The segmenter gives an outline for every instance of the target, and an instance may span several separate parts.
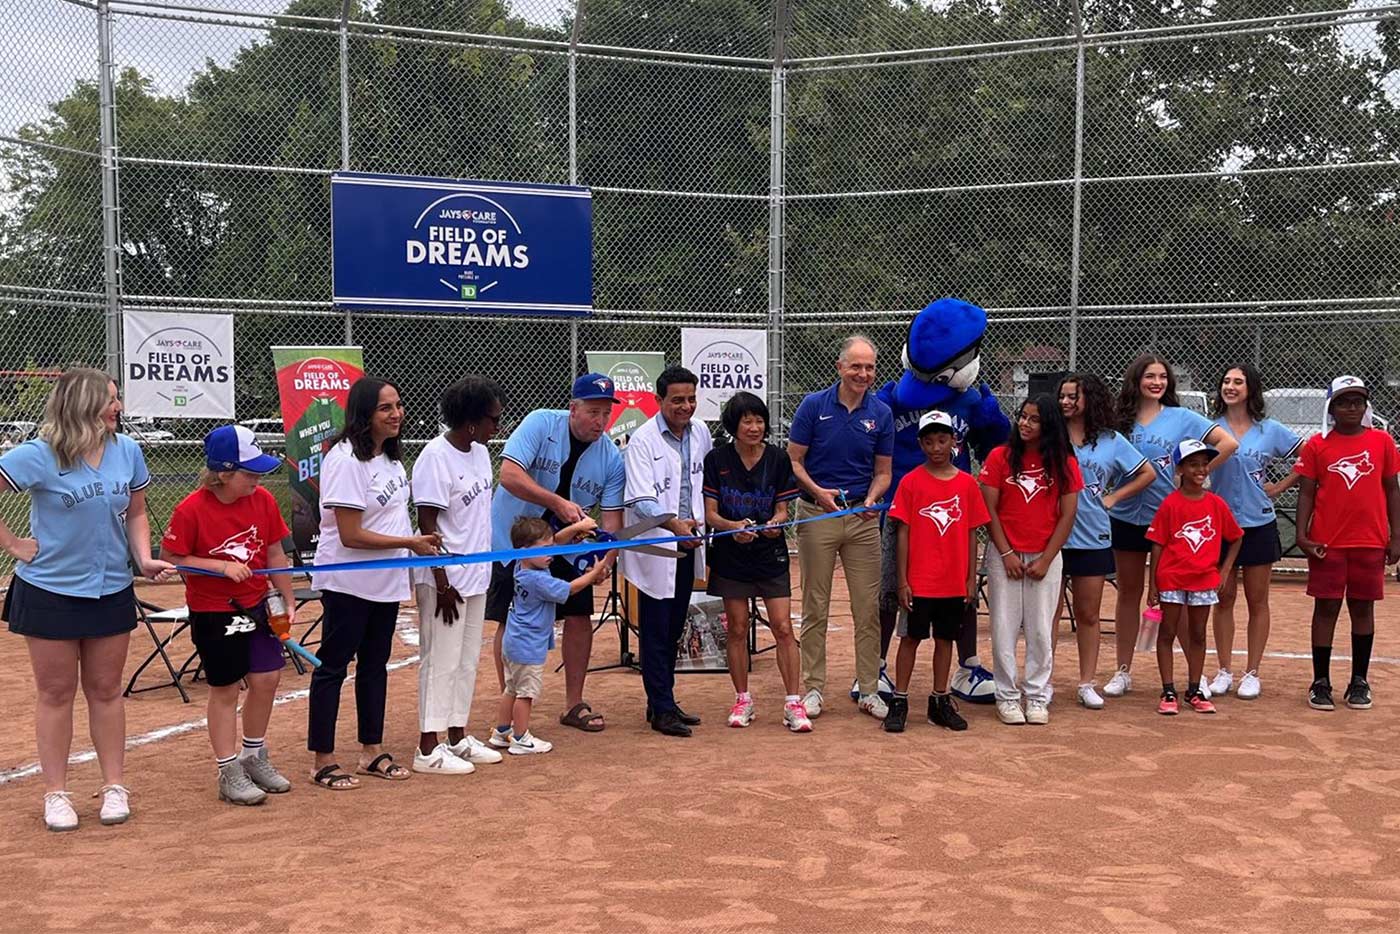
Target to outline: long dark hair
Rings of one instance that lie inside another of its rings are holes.
[[[1167,387],[1161,399],[1162,406],[1178,407],[1180,403],[1176,391],[1176,381],[1173,369],[1165,358],[1157,354],[1149,352],[1139,356],[1130,365],[1125,376],[1118,396],[1117,409],[1118,430],[1126,435],[1130,435],[1136,423],[1138,406],[1141,396],[1140,383],[1147,368],[1154,364],[1160,364],[1165,368],[1167,377]]]
[[[1024,400],[1017,409],[1017,420],[1029,404],[1037,407],[1041,425],[1041,437],[1039,443],[1039,453],[1045,469],[1049,472],[1062,494],[1069,486],[1069,475],[1068,462],[1073,453],[1065,421],[1056,400],[1045,392]],[[1014,425],[1007,443],[1011,474],[1020,475],[1026,448],[1017,426]]]
[[[1060,382],[1057,393],[1061,391],[1066,384],[1076,384],[1078,396],[1083,403],[1084,437],[1087,446],[1094,447],[1100,435],[1114,430],[1116,422],[1112,400],[1107,386],[1097,375],[1090,373],[1077,372],[1066,375]]]
[[[1244,375],[1246,387],[1246,410],[1251,420],[1257,422],[1262,421],[1265,417],[1265,403],[1263,394],[1262,375],[1256,368],[1248,364],[1238,363],[1226,367],[1222,372],[1220,378],[1216,383],[1215,395],[1211,405],[1212,414],[1217,417],[1225,415],[1228,407],[1223,398],[1221,387],[1224,378],[1232,370],[1238,370]]]
[[[389,386],[398,391],[398,387],[390,381],[370,376],[363,376],[352,385],[347,398],[344,428],[327,444],[327,450],[343,440],[348,440],[357,460],[368,461],[374,456],[374,443],[371,430],[372,419],[379,403],[379,395],[382,388]],[[401,460],[400,438],[395,436],[383,440],[382,451],[390,460],[397,461]]]

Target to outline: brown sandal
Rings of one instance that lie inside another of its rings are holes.
[[[559,718],[560,724],[578,729],[587,732],[602,732],[605,728],[603,714],[595,713],[587,702],[580,702]],[[582,711],[588,711],[587,717],[582,715]]]

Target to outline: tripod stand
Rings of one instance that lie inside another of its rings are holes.
[[[619,658],[617,662],[589,667],[585,670],[589,673],[617,669],[629,669],[640,671],[640,661],[630,649],[630,637],[631,627],[626,616],[626,601],[620,586],[621,575],[615,572],[610,575],[610,589],[602,608],[593,627],[593,635],[610,622],[617,626],[619,642]],[[555,669],[556,673],[564,667],[562,661]]]

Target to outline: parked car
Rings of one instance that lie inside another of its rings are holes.
[[[142,417],[132,417],[122,416],[121,421],[122,431],[141,443],[171,441],[175,439],[175,435],[169,431],[158,427],[154,419]]]
[[[1326,407],[1326,390],[1318,388],[1274,388],[1263,392],[1267,415],[1283,424],[1304,440],[1321,431]],[[1389,432],[1389,424],[1387,419],[1373,412],[1374,426]]]
[[[240,421],[238,424],[253,431],[257,444],[265,449],[269,447],[285,447],[284,423],[281,417],[275,418],[259,418]]]
[[[0,451],[7,451],[20,444],[35,437],[37,433],[37,423],[30,421],[6,421],[0,423]]]
[[[1181,406],[1209,418],[1209,399],[1205,392],[1193,390],[1178,390],[1178,399]]]

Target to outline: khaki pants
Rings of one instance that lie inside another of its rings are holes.
[[[881,565],[880,527],[877,517],[849,516],[799,525],[797,534],[802,595],[802,619],[800,633],[802,672],[805,688],[826,693],[826,640],[830,599],[836,559],[840,557],[850,597],[856,655],[856,673],[861,694],[876,693],[880,658],[879,596]],[[800,500],[797,510],[798,519],[821,515],[821,510],[812,504]]]

